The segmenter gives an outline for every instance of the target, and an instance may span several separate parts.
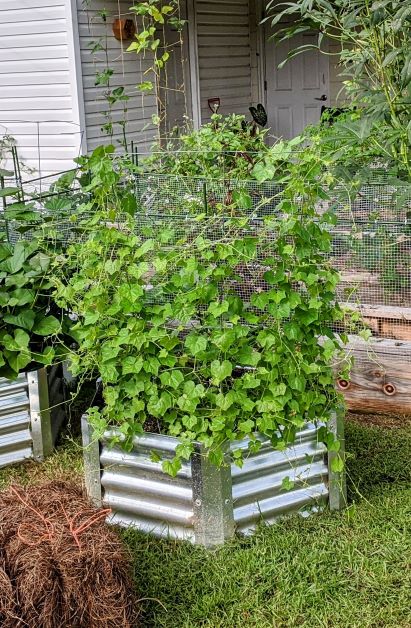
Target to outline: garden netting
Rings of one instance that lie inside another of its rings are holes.
[[[338,301],[359,310],[376,336],[406,340],[411,339],[411,186],[390,181],[381,170],[370,171],[369,182],[358,187],[343,185],[334,188],[327,198],[316,207],[318,215],[330,208],[336,213],[336,224],[330,227],[332,234],[332,248],[329,254],[331,264],[339,271]],[[191,231],[193,239],[201,233],[214,241],[223,240],[226,221],[236,215],[248,217],[247,228],[257,235],[269,215],[281,216],[282,186],[277,182],[238,181],[229,179],[213,180],[199,177],[131,172],[124,181],[124,189],[132,192],[135,198],[135,230],[144,237],[149,237],[167,227],[169,236],[164,246],[177,246],[181,236]],[[88,195],[73,178],[69,185],[51,188],[36,196],[31,189],[29,200],[38,222],[42,222],[50,238],[63,248],[71,241],[81,239],[86,235],[82,227],[83,214],[78,214],[78,207],[88,199]],[[254,262],[241,270],[243,276],[241,290],[247,292],[247,285],[261,291],[266,289],[262,269]],[[3,215],[2,230],[10,241],[32,237],[33,230],[12,219],[5,220]],[[271,254],[275,254],[275,234],[273,233]],[[200,226],[198,216],[204,217]]]

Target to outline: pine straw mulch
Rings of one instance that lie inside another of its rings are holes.
[[[106,511],[92,507],[79,487],[64,481],[56,481],[30,487],[12,486],[0,494],[0,627],[8,628],[131,628],[137,625],[136,601],[133,594],[128,555],[117,534],[105,524]]]

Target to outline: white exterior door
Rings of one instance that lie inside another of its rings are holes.
[[[319,122],[321,113],[321,107],[328,104],[329,96],[329,61],[327,56],[314,49],[305,52],[289,60],[282,69],[278,69],[278,65],[285,59],[290,51],[302,45],[316,44],[318,38],[316,34],[302,33],[290,40],[278,43],[268,40],[269,33],[266,37],[266,84],[266,100],[268,119],[268,125],[271,129],[271,134],[277,137],[291,138],[300,134],[307,125]]]

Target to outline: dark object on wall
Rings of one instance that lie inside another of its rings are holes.
[[[217,98],[209,98],[208,101],[208,106],[210,110],[211,110],[213,114],[217,114],[221,104],[220,98],[216,97]]]
[[[266,111],[264,107],[260,102],[256,107],[250,107],[249,110],[255,123],[262,127],[265,127],[267,123],[268,119]]]
[[[134,22],[131,18],[125,19],[120,19],[116,18],[113,23],[113,33],[115,38],[120,41],[125,41],[129,40],[133,38],[136,32],[136,27]]]

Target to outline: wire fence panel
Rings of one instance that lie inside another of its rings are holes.
[[[332,263],[341,274],[340,300],[347,303],[404,307],[411,307],[411,187],[404,188],[374,181],[354,193],[350,190],[341,188],[333,191],[329,200],[321,203],[317,208],[319,213],[331,207],[338,217],[338,223],[333,229]],[[137,202],[136,225],[137,231],[152,224],[163,225],[164,219],[175,229],[175,237],[193,227],[196,218],[201,212],[211,217],[246,214],[255,220],[254,228],[258,232],[258,218],[279,214],[278,206],[282,199],[282,188],[278,183],[249,181],[209,180],[200,178],[152,174],[132,176]],[[70,186],[65,189],[56,188],[44,194],[28,196],[27,200],[33,204],[39,218],[48,224],[48,234],[66,243],[81,236],[82,230],[73,216],[80,204],[89,198],[79,187]],[[31,235],[30,231],[22,233],[18,221],[4,219],[4,213],[0,222],[2,232],[12,241]],[[230,211],[230,206],[241,206],[241,199],[246,199],[247,207]]]
[[[339,296],[343,302],[406,307],[411,307],[411,193],[410,188],[400,189],[391,185],[374,183],[363,187],[354,195],[350,190],[339,189],[333,192],[329,200],[319,205],[319,213],[332,206],[339,220],[332,231],[333,243],[331,256],[333,264],[341,272],[341,285]],[[282,188],[277,184],[266,183],[262,184],[251,181],[213,181],[163,175],[140,175],[136,182],[136,194],[141,212],[137,217],[137,222],[141,224],[143,219],[157,221],[168,218],[170,225],[178,225],[176,232],[189,226],[190,215],[196,215],[202,211],[208,215],[224,214],[233,202],[240,200],[243,193],[252,199],[251,206],[240,211],[254,217],[258,229],[258,218],[272,214],[279,214],[278,206],[282,198]],[[240,210],[232,210],[234,214]]]
[[[317,211],[319,215],[327,209],[333,209],[337,217],[337,224],[332,227],[332,246],[330,261],[340,274],[338,300],[359,310],[376,335],[411,341],[411,187],[390,184],[381,170],[370,171],[370,182],[358,189],[340,187],[330,192],[330,198],[318,204]],[[200,237],[209,238],[213,243],[224,242],[225,222],[236,216],[247,215],[249,234],[255,236],[264,233],[264,238],[268,239],[267,230],[262,228],[262,219],[271,215],[281,218],[282,187],[276,182],[259,183],[255,181],[212,180],[203,178],[148,173],[137,175],[131,172],[124,184],[127,189],[133,188],[137,203],[136,232],[144,238],[169,231],[168,244],[186,246]],[[80,224],[85,215],[76,216],[77,209],[89,197],[76,184],[63,189],[53,188],[46,194],[37,195],[34,202],[39,221],[46,222],[46,231],[50,238],[63,245],[87,236]],[[258,264],[258,259],[240,269],[242,296],[251,290],[266,290],[267,286],[262,277],[267,267]],[[5,221],[4,216],[0,222],[2,231],[12,242],[21,237],[31,238],[31,231],[21,231],[20,224],[12,220]],[[275,255],[276,234],[272,233],[271,255]],[[207,218],[201,222],[197,218],[202,215]]]
[[[338,223],[334,231],[333,262],[341,274],[341,284],[340,297],[343,301],[373,305],[405,307],[411,307],[411,277],[410,273],[411,261],[411,194],[410,187],[395,187],[391,185],[374,183],[362,187],[352,199],[348,197],[345,203],[338,201],[336,208]]]
[[[371,330],[372,338],[366,343],[361,336],[351,335],[345,353],[354,360],[350,381],[338,380],[338,386],[345,395],[348,405],[355,409],[407,412],[411,411],[411,379],[408,375],[411,359],[411,188],[377,180],[377,173],[373,173],[373,181],[357,190],[340,188],[332,192],[329,199],[320,203],[317,208],[318,215],[330,208],[336,213],[337,223],[331,228],[332,244],[329,261],[339,271],[340,281],[337,291],[337,300],[349,309],[360,312],[361,323]],[[276,234],[272,232],[269,244],[267,230],[261,228],[261,218],[271,214],[281,218],[282,188],[276,184],[259,184],[255,182],[215,181],[158,175],[144,175],[136,180],[136,194],[140,210],[136,217],[136,228],[143,236],[155,233],[153,226],[157,224],[159,234],[167,225],[174,244],[181,238],[194,241],[199,235],[199,227],[195,217],[202,212],[210,218],[205,235],[215,241],[224,241],[224,216],[230,213],[230,206],[241,205],[241,198],[252,200],[243,209],[232,211],[249,216],[248,228],[266,240],[259,243],[260,248],[271,255],[276,255]],[[238,284],[229,286],[245,300],[249,294],[270,289],[263,277],[267,267],[258,257],[251,262],[242,264],[238,271]],[[153,299],[159,297],[153,286]]]
[[[373,335],[367,343],[358,335],[351,336],[345,352],[354,360],[349,381],[338,380],[337,385],[344,393],[349,406],[369,410],[411,411],[411,305],[411,186],[393,183],[382,170],[371,170],[369,180],[359,188],[352,186],[335,188],[315,207],[318,217],[330,208],[335,213],[336,223],[329,227],[332,237],[331,252],[326,254],[330,264],[339,272],[340,280],[336,293],[339,303],[359,313],[359,328],[367,326]],[[262,293],[272,288],[264,279],[267,256],[276,257],[278,219],[287,218],[283,197],[283,188],[276,182],[243,181],[151,173],[137,174],[134,167],[125,177],[115,194],[132,193],[136,200],[134,232],[144,239],[157,239],[165,249],[172,247],[184,256],[197,255],[202,241],[209,247],[232,244],[235,228],[239,239],[248,234],[257,243],[257,252],[250,261],[244,261],[237,269],[236,278],[218,287],[221,293],[237,294],[245,301],[251,300],[251,294]],[[90,197],[74,178],[69,185],[57,185],[36,196],[31,187],[26,200],[33,200],[37,223],[52,245],[64,249],[71,242],[86,239],[90,233],[81,222],[92,215],[92,208],[85,211],[83,205]],[[154,302],[163,302],[174,298],[163,289],[165,282],[153,268],[149,268],[146,277],[146,297]],[[15,220],[4,220],[5,214],[0,212],[0,229],[9,241],[32,237],[33,231]],[[117,213],[113,227],[122,229],[127,220]],[[233,227],[235,217],[246,217],[242,226]],[[274,218],[272,231],[268,228],[270,216]]]

